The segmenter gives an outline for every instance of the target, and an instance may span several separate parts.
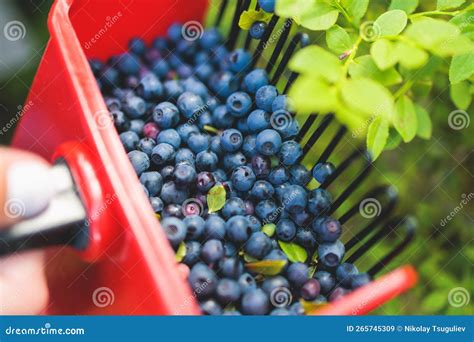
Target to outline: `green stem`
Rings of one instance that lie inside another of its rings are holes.
[[[421,16],[439,15],[443,15],[454,16],[460,13],[460,11],[455,11],[451,12],[447,11],[440,11],[434,10],[436,11],[429,11],[416,13],[409,16],[410,20],[411,19]]]
[[[357,27],[354,23],[352,19],[345,9],[340,3],[341,2],[337,1],[334,3],[337,8],[343,15],[350,24],[355,28],[357,28]]]
[[[414,83],[414,80],[407,80],[404,85],[398,89],[394,95],[394,98],[397,99],[402,96],[408,91],[410,90]]]
[[[355,57],[359,46],[362,41],[362,37],[360,35],[352,48],[352,50],[350,54],[345,62],[343,66],[344,74],[346,75],[348,71],[348,67]]]

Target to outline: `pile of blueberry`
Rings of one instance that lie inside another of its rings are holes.
[[[131,40],[128,52],[112,57],[106,64],[94,59],[90,62],[123,145],[155,212],[179,260],[190,268],[189,282],[204,314],[246,314],[299,315],[305,313],[305,304],[319,304],[337,300],[352,290],[369,282],[369,276],[348,263],[341,263],[345,253],[344,246],[340,241],[341,225],[337,220],[324,214],[331,205],[331,194],[320,187],[309,191],[306,186],[313,178],[322,184],[335,170],[331,163],[317,164],[311,171],[299,163],[302,156],[301,146],[294,140],[299,128],[291,113],[291,102],[269,83],[269,77],[263,69],[248,70],[252,55],[243,49],[228,51],[223,44],[223,38],[216,28],[206,29],[199,40],[187,40],[180,24],[170,26],[167,38],[156,38],[150,48],[140,39]],[[218,186],[220,190],[217,200],[209,197]]]

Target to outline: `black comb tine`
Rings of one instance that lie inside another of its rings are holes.
[[[333,119],[333,115],[326,115],[322,120],[322,121],[303,147],[303,159],[311,149],[322,134],[327,128]]]
[[[312,114],[308,116],[308,117],[301,128],[300,129],[296,137],[295,136],[295,141],[299,142],[300,143],[312,125],[315,121],[318,115],[316,114]]]
[[[309,44],[309,36],[305,33],[297,33],[292,39],[289,44],[270,82],[273,86],[277,83],[286,67],[296,48],[300,44],[302,48]]]
[[[326,161],[342,138],[347,131],[347,129],[345,126],[341,126],[335,135],[321,155],[315,165],[319,163],[326,162]]]
[[[215,23],[214,25],[215,27],[219,26],[222,20],[223,16],[228,4],[228,0],[222,0],[222,1],[219,8],[218,13],[216,17]]]
[[[240,28],[238,24],[239,22],[240,16],[244,9],[245,3],[247,3],[247,8],[248,6],[249,0],[237,0],[234,12],[233,21],[232,20],[231,30],[229,34],[229,37],[226,43],[225,43],[228,50],[233,50],[235,45],[237,41],[238,36],[240,32]]]
[[[264,49],[266,48],[268,40],[275,26],[279,19],[279,17],[275,15],[273,15],[269,22],[265,31],[261,39],[260,40],[258,45],[254,52],[250,65],[250,68],[254,68]]]
[[[290,32],[293,21],[292,19],[287,19],[283,25],[282,31],[279,39],[269,60],[265,69],[270,74],[279,56],[288,37]]]

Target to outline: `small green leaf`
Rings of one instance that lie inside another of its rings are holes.
[[[278,0],[276,2],[275,13],[281,17],[291,18],[300,16],[310,9],[310,7],[314,4],[314,0]]]
[[[343,68],[340,60],[335,55],[316,45],[311,45],[300,50],[293,56],[289,63],[289,68],[292,70],[305,75],[312,75],[323,78],[329,82],[336,82],[343,77]]]
[[[449,78],[451,83],[456,83],[467,79],[474,74],[474,52],[455,56],[452,59],[449,70]]]
[[[269,223],[264,225],[261,230],[268,236],[271,237],[274,235],[276,229],[276,225],[272,223]]]
[[[323,114],[333,111],[337,105],[336,89],[320,79],[303,75],[298,77],[294,84],[289,91],[289,96],[292,100],[294,106],[298,114],[309,114],[315,112]]]
[[[287,261],[285,260],[262,260],[264,261],[259,261],[245,264],[246,268],[255,273],[262,274],[268,276],[273,276],[279,274],[283,269],[287,263]]]
[[[470,85],[467,81],[463,81],[450,85],[450,96],[453,102],[458,109],[466,110],[470,105],[472,100],[472,96],[469,91]]]
[[[353,45],[353,43],[348,33],[344,29],[337,25],[332,26],[326,33],[326,42],[329,48],[336,53],[340,54],[345,52],[351,49]]]
[[[457,37],[460,35],[460,29],[454,24],[441,20],[425,17],[416,20],[413,24],[408,27],[405,33],[406,37],[410,38],[424,48],[431,51]]]
[[[300,262],[304,263],[308,257],[307,254],[306,250],[302,247],[294,243],[290,243],[281,241],[278,241],[279,244],[281,248],[285,254],[291,262]]]
[[[204,127],[202,128],[208,132],[216,134],[219,133],[219,130],[216,128],[212,126],[208,125],[204,125]]]
[[[208,209],[209,213],[215,212],[221,209],[225,205],[226,199],[226,191],[223,185],[222,184],[218,184],[216,185],[210,189],[207,195],[207,199]]]
[[[342,0],[342,5],[346,10],[348,12],[349,16],[353,18],[356,23],[358,23],[360,19],[364,16],[367,11],[368,6],[369,4],[369,0]]]
[[[389,134],[386,145],[385,146],[385,150],[393,150],[399,146],[402,141],[402,138],[395,128],[390,128],[389,133]]]
[[[404,42],[398,42],[395,46],[395,55],[401,66],[408,69],[417,69],[424,65],[427,61],[429,56],[424,50],[412,44]]]
[[[378,37],[393,36],[397,35],[404,30],[407,24],[407,15],[404,11],[400,10],[392,10],[382,14],[375,20],[374,25],[374,29]]]
[[[317,269],[317,266],[315,265],[313,265],[309,267],[308,272],[308,277],[311,279],[314,275]]]
[[[327,30],[336,23],[339,14],[338,10],[332,7],[327,4],[318,2],[316,3],[303,13],[295,18],[298,23],[307,29],[316,31],[321,30]]]
[[[242,13],[239,19],[239,27],[245,30],[249,30],[254,22],[259,21],[267,22],[268,23],[271,18],[271,14],[267,13],[261,9],[257,11],[255,10],[249,10],[242,12]]]
[[[341,90],[342,99],[348,108],[353,108],[357,111],[366,114],[367,117],[382,115],[389,117],[393,114],[394,109],[393,96],[387,89],[377,82],[367,78],[361,78],[359,79],[355,79],[349,80],[342,85]]]
[[[410,141],[415,137],[417,130],[417,117],[413,103],[409,97],[403,96],[397,101],[393,121],[395,127],[402,137],[403,141],[406,143]]]
[[[311,314],[327,305],[328,304],[324,302],[314,301],[311,302],[301,299],[300,302],[302,306],[303,310],[305,314]]]
[[[385,86],[389,86],[397,84],[403,81],[401,76],[394,67],[381,71],[377,66],[370,55],[366,55],[355,58],[349,66],[348,72],[351,77],[355,79],[368,77],[380,83]]]
[[[258,262],[261,261],[245,253],[243,253],[243,257],[245,261],[245,262],[250,263]]]
[[[417,104],[415,104],[415,109],[417,117],[418,126],[416,135],[421,138],[427,140],[431,138],[432,132],[432,124],[431,119],[428,113],[424,108]]]
[[[393,44],[389,40],[383,39],[379,39],[374,42],[371,47],[370,52],[373,59],[379,69],[384,70],[388,69],[396,64],[398,60],[397,56],[394,51],[395,49]]]
[[[456,8],[460,6],[465,3],[466,0],[437,0],[437,10],[444,10],[449,9]]]
[[[372,156],[372,160],[376,160],[383,150],[386,144],[389,133],[389,126],[388,121],[386,118],[379,116],[374,119],[368,128],[367,139],[367,147],[370,152]]]
[[[392,0],[390,6],[389,5],[389,10],[393,10],[398,9],[402,10],[409,14],[413,13],[418,6],[419,2],[418,0]]]
[[[175,255],[176,260],[177,262],[181,262],[184,258],[186,255],[187,250],[186,248],[186,244],[183,242],[182,241],[179,245],[179,246]]]

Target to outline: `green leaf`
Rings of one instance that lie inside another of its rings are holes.
[[[187,250],[186,248],[186,244],[183,242],[182,241],[179,245],[179,246],[175,255],[175,258],[177,262],[181,262],[184,258],[186,255]]]
[[[307,254],[306,250],[302,247],[294,243],[290,243],[281,241],[278,241],[280,247],[285,254],[291,262],[300,262],[304,263],[308,257]]]
[[[432,48],[433,53],[443,57],[448,56],[460,55],[474,51],[474,45],[471,41],[467,36],[459,35],[443,42],[443,43]]]
[[[413,103],[409,97],[403,96],[396,102],[395,113],[393,118],[393,122],[395,127],[402,137],[403,141],[406,143],[410,141],[415,137],[417,130],[417,117]]]
[[[275,11],[278,16],[283,17],[291,18],[299,16],[303,14],[311,8],[315,2],[314,0],[278,0],[276,2]]]
[[[390,6],[389,5],[389,10],[393,10],[398,9],[402,10],[409,14],[413,13],[418,6],[419,2],[418,0],[392,0]]]
[[[449,70],[449,79],[451,83],[456,83],[467,79],[474,74],[474,52],[465,54],[456,56],[455,55],[452,59]]]
[[[302,306],[303,310],[305,314],[311,314],[320,309],[328,305],[327,303],[318,301],[312,301],[312,302],[301,299],[300,302]]]
[[[269,223],[264,225],[261,230],[268,236],[271,237],[274,235],[276,229],[276,225],[272,223]]]
[[[459,27],[461,31],[464,35],[472,40],[474,40],[474,20],[470,19],[474,17],[474,10],[471,10],[466,12],[462,12],[451,19],[450,22],[454,24]]]
[[[427,61],[429,56],[424,50],[419,48],[414,45],[404,42],[398,42],[395,46],[395,51],[396,59],[399,61],[400,65],[408,69],[415,69],[419,68],[424,65]]]
[[[363,113],[367,116],[374,116],[383,115],[389,117],[393,114],[394,109],[393,96],[384,86],[368,78],[362,78],[358,79],[349,80],[342,85],[341,90],[341,95],[344,102],[348,108],[352,108],[359,112]]]
[[[417,104],[415,104],[415,109],[417,117],[418,126],[417,127],[417,131],[416,135],[421,138],[427,140],[431,138],[432,132],[432,124],[431,119],[428,113],[424,108]]]
[[[208,212],[210,213],[215,212],[221,209],[225,205],[226,199],[226,191],[223,185],[221,184],[217,184],[209,190],[207,196]]]
[[[397,55],[395,53],[395,48],[393,44],[389,40],[383,39],[379,39],[374,42],[371,47],[370,52],[372,57],[374,61],[377,65],[379,69],[384,70],[389,68],[393,66],[397,63],[398,59]]]
[[[444,10],[449,9],[456,8],[460,6],[465,3],[465,0],[437,0],[437,10]]]
[[[349,66],[348,72],[351,77],[355,79],[368,77],[386,86],[390,86],[392,85],[399,84],[402,80],[401,76],[394,67],[388,69],[383,71],[378,68],[373,59],[370,55],[366,55],[355,58]]]
[[[333,26],[336,22],[339,14],[338,10],[324,3],[316,3],[306,11],[300,15],[294,18],[298,23],[307,29],[316,31],[321,30],[326,30]]]
[[[379,116],[374,119],[368,128],[367,139],[367,147],[371,154],[373,160],[376,160],[383,150],[386,144],[389,133],[389,126],[388,121],[386,118]]]
[[[374,29],[378,37],[393,36],[397,35],[404,30],[407,24],[407,15],[404,11],[400,10],[392,10],[382,14],[375,20],[374,25]]]
[[[336,82],[343,77],[343,68],[340,60],[335,55],[316,45],[312,45],[298,51],[290,61],[289,66],[290,69],[304,75],[312,75],[323,78],[329,82]]]
[[[351,49],[353,45],[353,43],[348,33],[344,29],[337,25],[332,26],[326,33],[326,42],[329,48],[333,51],[339,54],[347,51]]]
[[[271,14],[268,13],[260,9],[261,10],[255,11],[257,10],[251,10],[243,11],[239,19],[239,27],[245,30],[249,30],[254,22],[258,21],[269,22],[271,18]]]
[[[401,142],[402,142],[402,138],[395,128],[390,128],[389,130],[389,134],[386,145],[385,146],[385,150],[393,150],[398,147]]]
[[[245,253],[243,253],[243,257],[246,262],[250,263],[259,262],[259,260]]]
[[[469,107],[472,100],[472,96],[470,93],[470,85],[467,81],[463,81],[450,85],[450,96],[453,102],[458,109],[465,110]]]
[[[337,104],[337,98],[336,89],[318,78],[307,76],[299,76],[289,91],[289,95],[298,114],[310,114],[314,112],[324,114],[333,111]]]
[[[369,0],[342,0],[342,5],[346,10],[348,12],[349,16],[353,18],[356,23],[358,23],[360,19],[364,16],[367,11],[368,6],[369,4]]]
[[[285,260],[262,260],[264,261],[259,261],[245,264],[246,268],[256,273],[261,274],[268,276],[273,276],[279,274],[283,269],[287,263],[287,261]]]

